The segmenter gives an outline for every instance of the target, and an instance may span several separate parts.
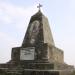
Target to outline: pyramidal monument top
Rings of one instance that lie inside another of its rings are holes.
[[[28,28],[23,41],[22,46],[31,45],[33,46],[39,44],[43,43],[47,43],[53,45],[55,45],[54,42],[51,30],[49,26],[49,24],[48,20],[42,13],[40,7],[41,9],[42,5],[40,3],[39,6],[36,7],[39,8],[38,12],[31,17]]]

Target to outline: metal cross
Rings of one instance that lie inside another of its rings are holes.
[[[40,11],[40,8],[43,6],[40,4],[36,7],[39,8]]]

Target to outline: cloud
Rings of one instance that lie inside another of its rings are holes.
[[[30,16],[36,11],[38,11],[34,8],[37,8],[35,6],[31,6],[26,8],[18,6],[8,3],[4,2],[0,2],[0,22],[4,24],[11,24],[9,25],[14,24],[15,24],[15,27],[21,29],[25,27],[26,24],[27,26]],[[34,9],[35,9],[35,10],[34,11]],[[26,21],[25,22],[25,20],[26,20]]]

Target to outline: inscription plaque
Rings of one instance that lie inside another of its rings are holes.
[[[27,48],[21,48],[20,53],[20,60],[34,60],[35,48],[33,47],[29,47]]]

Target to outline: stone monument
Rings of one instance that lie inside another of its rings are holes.
[[[62,50],[56,47],[54,42],[50,27],[49,28],[49,23],[47,18],[43,15],[40,9],[41,6],[43,6],[39,4],[39,7],[38,5],[39,10],[36,14],[32,16],[29,23],[28,28],[26,33],[21,47],[16,47],[12,48],[11,60],[7,63],[6,64],[2,64],[0,65],[0,69],[2,69],[8,73],[12,74],[25,75],[70,75],[71,71],[74,69],[73,66],[69,65],[65,63],[64,62],[64,54]]]

